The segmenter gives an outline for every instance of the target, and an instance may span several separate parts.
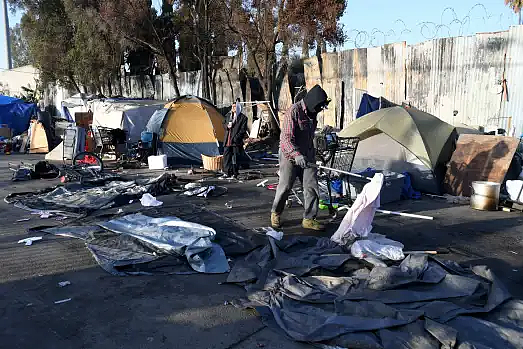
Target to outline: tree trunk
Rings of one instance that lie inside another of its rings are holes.
[[[302,45],[302,58],[304,59],[309,58],[309,37],[307,33],[306,33],[303,38]]]
[[[321,49],[322,53],[327,53],[327,45],[325,40],[323,38],[321,41]]]
[[[109,75],[108,80],[108,89],[109,97],[113,96],[112,85],[111,81],[111,77]]]
[[[208,56],[206,48],[204,46],[203,52],[201,72],[202,76],[201,78],[202,84],[202,94],[203,98],[210,100],[209,79],[209,67]]]
[[[266,75],[267,93],[267,100],[270,101],[270,104],[274,111],[276,108],[274,101],[275,77],[275,52],[268,52],[267,57]]]
[[[215,105],[217,102],[217,94],[216,81],[217,69],[212,69],[212,77],[210,83],[212,94],[212,101]]]
[[[70,82],[78,93],[82,93],[81,92],[79,85],[76,82],[73,76],[71,75],[68,76],[68,77],[70,81]]]
[[[169,41],[167,40],[163,42],[162,47],[163,52],[169,67],[169,73],[172,80],[175,92],[175,96],[176,98],[180,97],[180,93],[176,74],[176,57],[175,52],[173,53],[171,47],[167,47],[169,46]]]

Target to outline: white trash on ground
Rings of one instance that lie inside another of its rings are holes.
[[[71,283],[70,281],[63,281],[58,283],[59,287],[64,287],[72,284]]]
[[[149,207],[155,207],[160,206],[164,203],[162,202],[157,200],[155,197],[148,193],[144,193],[146,194],[143,194],[140,200],[142,206]]]
[[[66,298],[68,299],[59,300],[54,302],[54,304],[59,304],[71,301],[72,299],[70,298]]]
[[[404,259],[403,249],[404,245],[399,242],[386,238],[384,235],[371,233],[367,237],[366,239],[358,240],[353,243],[351,247],[351,254],[355,257],[361,259],[374,256],[375,257],[382,260],[400,260]]]
[[[27,246],[31,246],[33,242],[38,241],[43,239],[43,237],[41,236],[37,237],[31,237],[23,239],[18,241],[18,243],[24,243],[26,247]]]
[[[380,192],[383,185],[384,177],[382,173],[376,173],[370,182],[365,185],[353,204],[349,209],[336,232],[332,235],[331,240],[343,246],[347,245],[357,238],[368,236],[372,229],[372,222],[377,208],[380,208]]]

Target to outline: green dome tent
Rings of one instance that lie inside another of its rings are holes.
[[[338,134],[342,137],[359,137],[360,141],[353,166],[354,169],[365,167],[373,167],[379,170],[389,170],[397,172],[408,171],[411,175],[414,188],[424,192],[439,194],[446,170],[446,165],[450,159],[458,136],[456,128],[432,115],[413,108],[398,107],[381,109],[366,115],[352,122]]]

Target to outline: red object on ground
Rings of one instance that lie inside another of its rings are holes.
[[[98,163],[97,159],[94,156],[86,155],[84,158],[77,161],[79,163],[94,165],[97,165]]]

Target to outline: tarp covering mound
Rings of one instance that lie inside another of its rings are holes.
[[[430,114],[411,108],[406,109],[398,106],[379,110],[368,114],[352,122],[339,133],[340,137],[359,137],[360,141],[353,166],[354,170],[360,167],[373,167],[379,170],[390,170],[396,172],[409,172],[415,189],[430,193],[439,194],[446,169],[446,164],[450,159],[458,136],[455,128],[451,125]]]
[[[93,113],[93,125],[115,129],[119,128],[127,131],[127,142],[139,142],[141,133],[145,128],[153,113],[163,107],[164,102],[153,100],[125,99],[107,99],[105,100],[95,100],[88,103]]]
[[[14,136],[25,132],[28,128],[31,116],[36,113],[36,105],[32,103],[26,103],[21,99],[0,95],[0,124],[5,124],[14,130]]]
[[[201,155],[214,156],[220,155],[220,143],[224,138],[224,118],[215,107],[209,101],[192,96],[183,96],[167,104],[164,109],[158,111],[152,116],[147,125],[147,131],[159,134],[160,147],[163,149],[163,153],[167,155],[169,163],[198,164],[202,162]]]

